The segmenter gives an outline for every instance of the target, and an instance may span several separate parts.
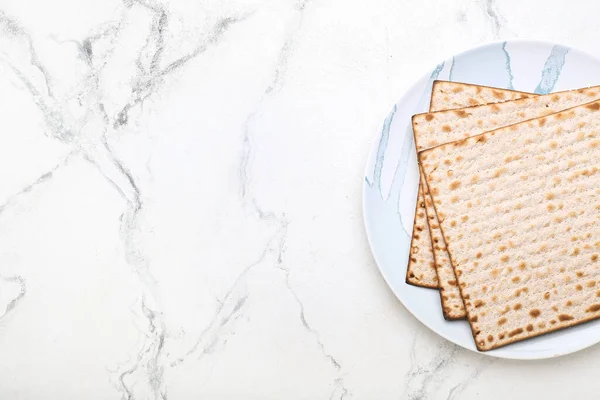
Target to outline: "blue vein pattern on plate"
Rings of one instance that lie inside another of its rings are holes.
[[[395,104],[390,113],[384,122],[379,141],[373,175],[373,182],[369,182],[369,178],[365,176],[366,192],[370,203],[375,205],[374,209],[377,213],[381,213],[379,220],[387,222],[383,230],[389,234],[379,239],[388,241],[390,249],[396,248],[397,262],[399,266],[408,259],[409,246],[411,234],[406,231],[402,218],[399,208],[399,201],[403,193],[402,189],[411,155],[416,152],[411,125],[407,122],[403,143],[401,155],[397,163],[391,187],[387,197],[382,188],[381,179],[385,156],[389,141],[390,129],[398,108]],[[414,112],[419,112],[423,104],[427,104],[433,81],[437,79],[445,63],[441,62],[431,73],[418,105]],[[416,196],[416,186],[414,192]]]
[[[507,88],[511,90],[513,90],[514,89],[513,84],[513,78],[514,78],[511,67],[511,60],[510,55],[506,48],[508,42],[504,42],[502,45],[502,50],[504,54],[505,58],[505,68],[508,74],[508,81]]]
[[[560,74],[565,63],[565,58],[570,49],[563,46],[556,45],[552,47],[551,53],[546,62],[542,71],[542,76],[540,82],[535,89],[535,93],[542,94],[550,93],[553,89],[560,76]]]

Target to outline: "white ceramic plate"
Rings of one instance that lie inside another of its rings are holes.
[[[367,164],[363,189],[363,212],[369,242],[376,261],[386,281],[397,297],[414,316],[439,335],[469,350],[477,351],[467,321],[447,321],[443,318],[438,291],[406,285],[405,278],[418,186],[418,174],[415,147],[409,119],[413,114],[428,111],[432,82],[436,79],[471,83],[543,94],[600,84],[600,60],[576,49],[550,43],[518,40],[488,44],[452,57],[441,63],[416,82],[393,107],[377,135]],[[539,359],[569,354],[600,342],[600,319],[574,327],[483,353],[504,358],[521,359]]]

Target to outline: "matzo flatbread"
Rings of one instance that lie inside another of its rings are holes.
[[[425,207],[425,198],[423,192],[424,184],[420,182],[411,243],[411,250],[407,269],[406,282],[413,285],[431,288],[439,288],[437,273],[434,265],[435,261]],[[445,81],[434,81],[431,95],[430,111],[454,108],[462,108],[474,104],[483,104],[500,101],[504,99],[511,99],[517,96],[523,96],[523,93],[513,91]]]
[[[413,117],[413,129],[418,151],[437,145],[450,142],[465,137],[475,135],[504,126],[546,115],[600,98],[600,86],[572,91],[562,92],[503,103],[442,112],[420,114]],[[460,319],[466,317],[463,301],[456,283],[456,277],[451,263],[427,186],[424,186],[424,193],[426,209],[433,247],[435,263],[442,300],[442,308],[446,319]]]
[[[496,103],[528,97],[535,96],[534,94],[471,84],[442,81],[434,81],[429,112],[453,109],[492,103]]]
[[[487,350],[577,324],[600,317],[600,100],[551,115],[524,122],[423,151],[419,155],[446,241],[478,349]]]

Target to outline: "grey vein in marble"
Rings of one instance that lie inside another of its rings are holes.
[[[249,296],[246,285],[246,279],[248,275],[253,269],[266,262],[271,255],[277,255],[273,262],[278,262],[281,258],[282,248],[287,230],[287,224],[283,225],[274,213],[262,211],[252,200],[252,207],[259,220],[271,223],[278,223],[279,226],[277,230],[269,240],[259,257],[256,261],[244,268],[234,281],[231,287],[225,294],[223,298],[217,299],[218,307],[213,317],[197,338],[194,345],[182,355],[170,363],[170,367],[176,367],[185,362],[193,355],[200,352],[196,360],[200,360],[205,356],[214,352],[219,343],[224,345],[227,341],[222,336],[223,332],[228,325],[240,317]]]
[[[137,83],[133,89],[131,98],[118,114],[113,124],[113,129],[117,129],[128,122],[128,113],[131,108],[142,103],[151,94],[156,92],[165,76],[182,67],[188,62],[204,52],[209,46],[217,43],[232,24],[245,20],[250,15],[245,15],[241,17],[225,17],[217,22],[205,40],[200,43],[192,52],[168,64],[164,69],[160,70],[161,55],[164,50],[164,34],[168,27],[168,16],[161,7],[151,7],[156,14],[151,31],[143,51],[152,46],[155,50],[151,58],[149,69],[143,67],[141,51],[137,61],[139,75],[135,78]],[[247,295],[242,294],[238,291],[245,286],[241,284],[249,271],[264,260],[269,249],[271,240],[260,259],[255,263],[248,266],[236,280],[232,288],[220,302],[220,306],[214,318],[203,331],[193,347],[186,353],[170,364],[172,368],[183,362],[201,347],[202,353],[199,358],[213,351],[221,331],[233,317],[238,315],[246,301]],[[156,329],[157,332],[152,342],[154,348],[152,361],[147,373],[151,378],[150,382],[155,396],[166,397],[166,393],[162,385],[162,373],[157,373],[159,355],[164,343],[164,326],[161,322],[161,329]],[[133,231],[137,214],[141,208],[141,202],[139,207],[134,207],[124,219],[124,237],[128,237],[127,232]],[[129,395],[131,391],[125,383],[123,374],[121,380],[124,391]],[[129,374],[133,373],[137,367],[124,371]],[[136,188],[133,180],[129,179],[132,187]],[[152,316],[152,321],[157,317],[154,310]],[[131,243],[131,239],[126,239],[126,243]],[[143,352],[148,353],[150,348]],[[124,174],[129,178],[130,174]],[[138,362],[138,366],[144,363]],[[128,254],[132,253],[131,249]]]
[[[78,48],[81,59],[92,68],[92,74],[97,76],[104,66],[107,63],[115,49],[114,42],[124,27],[126,12],[124,11],[121,17],[118,21],[113,21],[97,29],[96,32],[84,38],[81,42],[73,41]],[[103,40],[108,40],[112,45],[108,51],[100,57],[99,55],[94,52],[94,44]]]
[[[149,341],[145,343],[140,351],[136,364],[122,372],[119,377],[123,390],[129,395],[132,391],[125,381],[125,376],[131,375],[143,367],[144,375],[143,379],[146,380],[155,398],[166,397],[166,391],[164,387],[163,376],[164,367],[160,365],[162,353],[166,337],[166,328],[159,304],[160,302],[155,280],[150,269],[148,262],[141,251],[136,240],[138,216],[142,208],[139,191],[135,182],[131,179],[131,185],[136,191],[136,198],[139,202],[130,204],[121,218],[121,235],[125,247],[127,262],[134,268],[142,286],[142,294],[141,309],[143,317],[147,320]],[[126,170],[122,171],[130,177]],[[139,384],[139,380],[134,381]]]
[[[265,91],[265,95],[268,95],[281,88],[283,77],[285,76],[289,58],[293,51],[297,40],[297,36],[303,25],[304,13],[307,6],[312,0],[301,0],[294,4],[295,12],[291,24],[292,25],[288,30],[292,32],[287,37],[280,51],[274,72],[272,81]]]
[[[496,8],[495,0],[483,0],[483,5],[484,11],[488,18],[492,26],[493,36],[495,39],[499,38],[499,34],[501,26],[500,16]]]
[[[288,30],[288,34],[278,55],[271,81],[265,90],[258,103],[260,107],[268,96],[270,96],[279,90],[283,84],[283,79],[285,75],[290,56],[296,44],[297,36],[302,27],[304,13],[307,6],[311,0],[300,0],[294,4],[294,14],[292,20],[292,28]],[[253,151],[249,127],[258,109],[249,115],[244,124],[244,131],[242,139],[243,147],[242,154],[239,165],[240,189],[240,197],[245,200],[250,182],[250,171]]]
[[[0,25],[5,33],[8,34],[25,39],[27,43],[30,55],[30,63],[42,73],[46,84],[46,93],[49,97],[53,97],[52,91],[50,87],[50,77],[45,67],[40,62],[37,54],[33,46],[33,43],[31,38],[20,25],[17,21],[9,17],[3,12],[0,9]]]
[[[459,383],[450,389],[448,396],[446,400],[459,400],[460,398],[458,397],[474,380],[478,378],[480,374],[498,359],[492,357],[486,356],[482,356],[474,370],[463,380]]]
[[[238,169],[239,181],[240,179],[239,192],[240,197],[243,201],[246,197],[247,193],[250,182],[250,171],[251,157],[253,153],[252,150],[251,136],[249,132],[249,125],[251,120],[254,115],[253,112],[246,120],[244,124],[244,133],[242,139],[242,153]]]
[[[6,199],[4,203],[0,204],[0,214],[6,209],[17,202],[22,196],[34,190],[34,189],[50,180],[58,169],[66,165],[75,152],[73,152],[66,156],[63,160],[54,166],[50,171],[46,172],[41,175],[31,183],[27,185],[17,192],[11,195]]]
[[[144,350],[140,352],[135,363],[130,367],[121,372],[119,376],[119,380],[125,399],[134,399],[133,391],[129,384],[126,382],[126,378],[134,373],[141,368],[145,368],[145,377],[155,398],[167,398],[167,392],[163,385],[164,366],[160,365],[160,359],[165,343],[165,330],[163,321],[158,319],[153,309],[147,307],[145,298],[142,298],[141,305],[141,310],[144,316],[148,320],[149,328],[148,330],[152,338]]]
[[[427,399],[428,392],[433,381],[441,375],[443,371],[451,367],[455,362],[455,358],[458,351],[458,346],[450,343],[442,345],[440,351],[425,365],[419,365],[416,358],[416,342],[421,331],[418,329],[415,334],[411,348],[411,367],[405,377],[405,389],[401,398],[411,400],[423,400]]]
[[[134,80],[135,84],[132,90],[132,95],[130,99],[122,108],[118,113],[113,123],[113,128],[116,129],[128,123],[128,115],[131,108],[142,104],[151,94],[156,92],[161,84],[164,77],[170,74],[183,66],[190,61],[206,51],[210,46],[218,43],[231,26],[248,18],[250,14],[237,17],[228,16],[220,19],[212,28],[205,39],[191,52],[171,62],[161,70],[160,65],[164,48],[164,35],[168,28],[169,21],[166,12],[157,6],[158,7],[152,9],[159,14],[154,20],[153,27],[143,50],[149,47],[150,43],[154,43],[155,51],[151,58],[150,67],[147,71],[142,65],[141,58],[141,53],[138,57],[138,62],[139,74]]]
[[[120,373],[119,378],[125,398],[133,398],[132,391],[124,379],[135,372],[142,364],[145,368],[148,384],[155,397],[164,396],[165,392],[162,386],[162,371],[157,364],[164,344],[165,332],[164,324],[157,308],[150,308],[147,304],[147,299],[156,297],[156,291],[153,285],[153,279],[146,261],[138,249],[134,239],[137,217],[142,207],[140,191],[132,175],[111,150],[106,138],[108,118],[105,114],[98,88],[98,76],[106,64],[106,58],[96,62],[93,51],[93,42],[109,36],[112,42],[121,30],[122,21],[85,40],[79,47],[81,56],[91,66],[91,71],[87,78],[87,87],[81,90],[90,94],[86,97],[91,110],[97,110],[96,114],[87,113],[83,120],[74,121],[52,95],[49,85],[50,79],[45,77],[48,95],[43,95],[18,67],[7,61],[29,90],[57,139],[73,145],[82,152],[83,158],[95,166],[99,171],[115,188],[127,202],[128,208],[123,217],[121,229],[128,262],[134,267],[144,288],[142,296],[142,311],[150,327],[149,332],[153,338],[142,350],[135,365]],[[4,30],[24,38],[28,46],[27,50],[31,55],[31,64],[39,70],[45,72],[44,68],[40,65],[30,38],[23,30],[15,28],[16,24],[4,16],[0,21],[5,23]],[[52,171],[40,178],[37,183],[47,180],[52,176]],[[95,115],[101,114],[100,121]],[[71,123],[64,122],[71,119]]]
[[[290,270],[285,265],[283,261],[283,256],[285,249],[285,241],[287,233],[287,227],[289,222],[283,217],[280,219],[283,232],[279,246],[278,251],[277,263],[276,267],[285,273],[285,283],[288,290],[292,295],[296,302],[299,308],[299,317],[303,326],[314,338],[322,354],[331,364],[335,369],[338,376],[334,381],[334,388],[329,399],[341,400],[350,393],[345,385],[342,370],[342,366],[338,360],[332,355],[328,353],[318,330],[311,326],[307,320],[305,313],[305,308],[303,303],[296,291],[292,286],[290,282]]]
[[[243,269],[223,298],[218,299],[218,307],[212,319],[200,334],[195,343],[188,351],[171,363],[171,367],[175,367],[187,361],[190,356],[199,352],[197,360],[202,359],[205,355],[213,353],[219,340],[224,344],[225,340],[221,339],[221,333],[228,324],[239,316],[249,296],[246,285],[246,279],[249,273],[255,268],[265,262],[270,255],[279,253],[277,244],[281,242],[281,237],[285,232],[280,229],[271,238],[257,260]],[[271,219],[270,215],[264,218]]]
[[[25,279],[21,276],[17,275],[5,277],[0,275],[0,281],[17,284],[20,288],[19,292],[16,297],[10,300],[10,302],[6,305],[5,309],[0,316],[0,321],[8,314],[13,310],[26,294],[27,290]]]
[[[239,166],[240,186],[240,196],[243,201],[247,201],[249,184],[251,177],[251,160],[253,156],[251,125],[252,120],[265,100],[276,92],[281,89],[290,55],[296,43],[296,37],[302,27],[303,16],[309,0],[301,0],[295,4],[295,13],[292,19],[293,26],[279,53],[271,82],[266,88],[257,108],[247,119],[244,125],[243,148]],[[309,324],[306,318],[303,304],[299,296],[290,283],[290,270],[284,266],[283,257],[288,224],[285,216],[277,217],[274,213],[262,210],[258,205],[254,197],[250,202],[261,219],[275,219],[279,226],[276,236],[280,235],[276,267],[284,272],[286,287],[295,300],[299,308],[299,317],[304,328],[315,337],[316,342],[323,356],[330,362],[339,376],[334,381],[334,389],[329,399],[342,399],[348,395],[348,390],[345,386],[342,374],[342,367],[336,358],[327,352],[318,331]]]

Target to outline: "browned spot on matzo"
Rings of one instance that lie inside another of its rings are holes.
[[[595,102],[585,106],[589,109],[595,111],[600,109],[600,104],[597,102]]]
[[[506,96],[504,92],[498,91],[493,91],[494,96],[500,100],[506,99],[505,98]]]
[[[559,320],[562,321],[569,321],[574,319],[574,317],[570,315],[564,314],[560,314],[558,317]]]
[[[453,190],[458,188],[461,184],[461,182],[459,181],[453,181],[449,186],[450,189]]]
[[[600,304],[591,304],[587,310],[586,308],[586,312],[595,312],[600,311]]]
[[[518,328],[516,329],[515,329],[510,332],[509,332],[508,336],[511,337],[518,335],[524,332],[522,328]]]

